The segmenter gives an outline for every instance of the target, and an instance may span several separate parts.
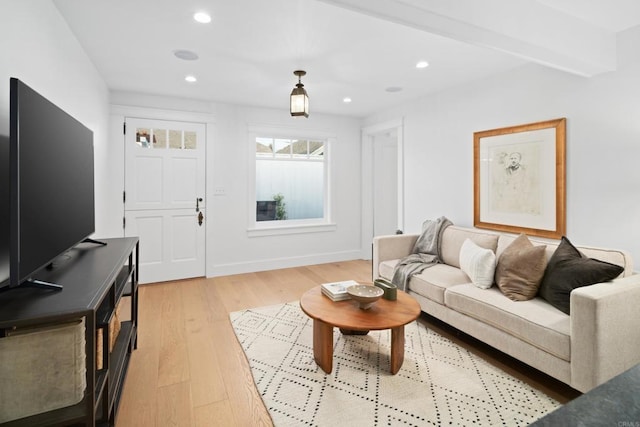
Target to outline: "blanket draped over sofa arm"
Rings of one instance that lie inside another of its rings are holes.
[[[395,266],[393,274],[392,283],[400,289],[404,291],[411,276],[420,273],[425,269],[441,262],[441,237],[443,232],[452,222],[443,216],[435,220],[427,220],[423,223],[422,232],[415,244],[412,254],[404,258]]]

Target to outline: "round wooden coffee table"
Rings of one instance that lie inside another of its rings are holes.
[[[355,301],[349,300],[335,302],[322,294],[320,286],[308,290],[300,299],[300,305],[302,309],[313,321],[313,345],[315,362],[327,373],[331,373],[332,369],[333,349],[333,328],[338,326],[343,334],[365,334],[371,330],[378,330],[391,329],[391,351],[390,370],[392,374],[396,374],[402,366],[404,359],[404,326],[417,318],[420,314],[421,309],[417,301],[404,292],[397,290],[397,301],[391,301],[381,298],[369,310],[361,310]]]

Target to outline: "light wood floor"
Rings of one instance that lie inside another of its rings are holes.
[[[140,426],[271,426],[271,420],[255,388],[248,364],[232,329],[228,316],[230,312],[256,307],[298,300],[305,291],[323,282],[352,279],[365,283],[371,283],[371,265],[369,261],[352,261],[205,279],[195,279],[140,286],[138,348],[132,355],[117,418],[117,427]],[[419,320],[499,367],[564,403],[580,395],[576,391],[453,329],[432,318],[423,315]]]

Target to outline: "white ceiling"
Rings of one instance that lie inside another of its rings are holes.
[[[538,2],[550,7],[574,16],[599,27],[615,32],[619,32],[640,24],[640,2],[637,0],[538,0]]]
[[[504,71],[532,61],[586,76],[609,70],[615,62],[615,49],[610,48],[616,32],[640,24],[640,0],[456,0],[454,7],[442,0],[53,0],[111,90],[136,92],[236,104],[288,109],[288,96],[296,82],[293,70],[302,69],[308,72],[302,80],[309,94],[311,111],[360,117],[428,94]],[[173,52],[179,49],[192,50],[200,56],[196,62],[176,59]],[[208,11],[214,19],[210,24],[198,24],[192,18],[193,12]],[[517,19],[532,20],[532,16],[513,16],[519,9],[539,19],[533,27]],[[430,66],[420,71],[414,67],[419,60],[427,60]],[[186,74],[194,74],[199,80],[191,84],[183,81]],[[597,46],[592,51],[580,49],[586,44]],[[398,92],[387,92],[390,87],[403,88]],[[344,97],[353,98],[350,104],[342,103]]]

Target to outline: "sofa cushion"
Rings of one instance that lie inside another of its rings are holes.
[[[409,283],[409,289],[414,292],[424,297],[444,305],[445,292],[448,288],[462,284],[469,284],[469,277],[460,269],[444,264],[437,264],[424,270],[419,274],[412,277]]]
[[[444,292],[449,287],[465,283],[469,283],[469,279],[467,275],[459,269],[445,264],[436,264],[413,276],[409,282],[408,286],[411,291],[440,304],[444,304]],[[401,260],[391,260],[380,263],[379,268],[379,276],[391,281],[395,265]]]
[[[521,234],[503,251],[498,260],[495,275],[495,281],[501,291],[510,299],[516,301],[523,301],[531,299],[535,297],[538,291],[545,269],[547,262],[545,252],[546,246],[534,246],[529,240],[525,234]]]
[[[560,244],[549,261],[540,287],[539,295],[552,305],[566,314],[570,314],[570,294],[573,289],[611,280],[620,275],[625,269],[621,266],[587,257],[574,247],[568,239],[563,236]]]
[[[632,256],[628,251],[619,249],[612,249],[579,245],[575,248],[588,257],[618,265],[624,267],[624,272],[620,275],[625,277],[634,273]],[[504,233],[500,235],[497,246],[496,255],[499,258],[504,250],[514,241],[517,236]],[[529,241],[534,245],[546,245],[546,256],[548,262],[561,242],[556,240],[557,244],[550,241],[544,241],[530,238]]]
[[[468,275],[474,285],[483,289],[488,289],[493,285],[496,262],[495,254],[492,250],[483,248],[479,246],[467,238],[463,243],[460,251],[459,258],[460,269]]]
[[[498,241],[498,235],[485,231],[459,227],[453,225],[446,228],[442,234],[441,251],[441,261],[451,266],[460,268],[459,260],[459,256],[462,245],[467,238],[482,248],[491,249],[495,254]]]
[[[571,352],[570,341],[570,317],[557,310],[540,298],[536,298],[526,301],[513,301],[503,295],[497,287],[484,290],[468,284],[449,287],[445,293],[445,303],[448,307],[506,332],[542,350],[552,354],[566,361],[570,361]],[[483,337],[475,337],[481,340]]]
[[[400,259],[395,259],[393,260],[389,260],[381,262],[378,267],[378,273],[379,277],[381,277],[390,281],[392,280],[395,266],[399,263]]]
[[[624,272],[620,273],[620,277],[625,277],[634,273],[632,256],[627,251],[623,250],[590,247],[586,246],[577,246],[577,248],[584,256],[620,266],[624,268]]]

